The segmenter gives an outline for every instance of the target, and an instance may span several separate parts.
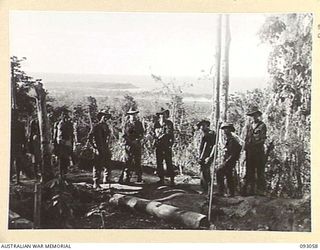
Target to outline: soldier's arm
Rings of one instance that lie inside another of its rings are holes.
[[[90,131],[88,137],[88,141],[93,148],[97,148],[95,144],[93,139],[94,135],[95,127],[93,127]]]
[[[58,122],[54,123],[53,134],[53,142],[56,143],[57,143],[57,123]]]
[[[209,158],[211,158],[211,160],[214,156],[216,145],[215,146],[216,140],[216,135],[214,132],[212,137],[213,138],[211,138],[214,145],[212,148],[211,152],[210,153]]]
[[[60,121],[57,125],[57,133],[56,140],[57,138],[57,143],[61,143],[62,141],[62,133],[58,131],[62,130],[61,129],[61,123]]]
[[[131,145],[132,143],[132,142],[128,135],[129,126],[126,124],[125,123],[123,130],[123,135],[124,143],[128,145]]]
[[[267,131],[266,126],[264,123],[259,126],[261,126],[259,130],[259,134],[258,138],[255,139],[254,142],[255,145],[261,144],[265,144],[264,143],[266,139],[266,133]]]
[[[169,138],[170,144],[170,146],[172,146],[174,142],[174,132],[173,123],[170,121],[168,125],[168,129],[167,133],[169,134],[170,140]]]
[[[74,122],[73,125],[73,132],[74,142],[77,143],[78,143],[78,127],[76,122]]]
[[[144,134],[144,130],[143,126],[141,122],[139,122],[139,128],[140,126],[139,130],[139,134],[138,132],[139,138],[140,141],[142,139]]]

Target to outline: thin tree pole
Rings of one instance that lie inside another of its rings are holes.
[[[221,20],[222,18],[220,13],[218,16],[217,14],[216,29],[216,37],[214,54],[214,58],[213,87],[213,98],[212,113],[213,117],[212,121],[217,125],[220,117],[220,68],[221,62],[220,64],[221,58]]]
[[[11,106],[13,110],[16,110],[16,81],[14,71],[14,64],[15,63],[11,62],[11,94],[12,102]]]
[[[216,125],[216,129],[217,129],[215,145],[214,153],[214,157],[212,165],[211,178],[210,188],[209,199],[208,217],[208,220],[210,223],[211,219],[212,201],[213,195],[214,180],[215,172],[215,166],[217,158],[218,153],[218,149],[219,135],[220,134],[219,131],[221,126],[221,122],[218,122]]]
[[[229,84],[229,54],[231,38],[230,26],[229,19],[229,15],[225,13],[224,17],[224,21],[222,26],[223,32],[222,52],[221,65],[221,80],[222,84],[221,93],[221,108],[221,117],[223,121],[227,121],[228,102]]]
[[[216,37],[214,55],[214,64],[213,66],[214,70],[213,75],[213,94],[212,117],[212,121],[214,121],[216,133],[216,139],[215,146],[214,159],[212,164],[211,179],[211,183],[209,197],[209,204],[208,217],[209,223],[211,219],[212,202],[213,190],[214,183],[215,165],[217,159],[218,149],[219,136],[220,122],[219,123],[220,117],[220,78],[221,56],[221,28],[222,18],[221,14],[218,14],[216,22]]]

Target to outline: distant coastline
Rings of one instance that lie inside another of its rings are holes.
[[[85,92],[85,89],[102,91],[117,90],[133,92],[145,92],[160,90],[163,86],[161,82],[155,82],[151,75],[110,75],[88,74],[76,74],[50,73],[28,72],[32,77],[42,79],[44,84],[48,89],[60,92],[64,89],[72,90],[73,89],[81,89]],[[161,76],[164,82],[168,83],[169,82],[173,83],[178,86],[182,86],[183,93],[187,94],[205,96],[212,95],[212,80],[208,79],[201,79],[200,77],[188,76]],[[251,90],[255,88],[262,88],[267,87],[267,79],[260,77],[230,77],[229,93],[238,92],[242,92],[247,90]]]

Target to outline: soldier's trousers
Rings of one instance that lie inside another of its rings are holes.
[[[15,169],[16,174],[16,180],[18,183],[20,179],[20,175],[24,162],[24,154],[22,149],[22,145],[18,144],[14,145],[11,145],[11,155],[10,159],[11,163],[10,178],[12,178]],[[14,167],[15,165],[15,168]]]
[[[132,177],[132,172],[135,171],[138,176],[138,181],[142,181],[142,175],[141,156],[142,156],[141,145],[142,144],[138,143],[137,144],[133,146],[128,146],[128,144],[125,148],[125,163],[126,165],[120,177],[120,179],[122,182],[125,174],[125,177],[126,181],[130,181],[131,175]]]
[[[265,158],[264,149],[263,145],[258,145],[253,148],[246,151],[246,166],[245,187],[245,191],[250,185],[250,189],[249,192],[253,193],[255,192],[255,188],[260,191],[264,191],[265,187]]]
[[[211,174],[210,167],[212,163],[212,162],[213,161],[207,163],[207,164],[203,162],[200,163],[200,184],[204,192],[207,192],[210,184],[211,182]]]
[[[218,189],[219,193],[223,194],[225,189],[225,186],[224,181],[226,177],[227,182],[227,186],[231,195],[233,196],[235,193],[235,187],[233,173],[234,167],[235,169],[236,162],[232,163],[230,163],[218,169],[216,174],[217,178]]]
[[[72,147],[68,145],[60,144],[58,144],[58,150],[59,168],[60,174],[62,177],[67,173],[68,167],[70,164],[70,157],[72,153]]]
[[[164,178],[165,174],[163,165],[163,161],[167,162],[166,163],[167,169],[167,175],[171,177],[172,178],[174,177],[174,173],[172,161],[172,150],[170,147],[162,146],[158,146],[156,149],[156,156],[157,170],[158,176],[162,179]]]
[[[97,181],[98,180],[101,178],[101,172],[103,169],[103,182],[109,181],[108,180],[108,179],[111,173],[110,167],[111,161],[111,153],[108,147],[104,148],[98,148],[98,154],[96,154],[94,158],[93,175],[93,180]]]

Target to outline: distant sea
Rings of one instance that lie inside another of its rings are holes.
[[[28,72],[32,77],[42,79],[45,87],[49,90],[54,90],[61,87],[71,89],[87,88],[121,90],[126,90],[133,92],[151,91],[162,87],[162,83],[153,79],[151,75],[107,75],[85,74],[74,74],[52,73],[42,73]],[[201,79],[197,77],[187,76],[180,76],[176,77],[172,76],[161,76],[162,80],[167,83],[173,82],[177,86],[181,86],[183,92],[201,96],[202,95],[212,93],[212,80],[208,79]],[[230,93],[249,90],[256,88],[263,88],[267,86],[267,79],[256,77],[234,77],[230,76],[230,85],[229,89]]]

